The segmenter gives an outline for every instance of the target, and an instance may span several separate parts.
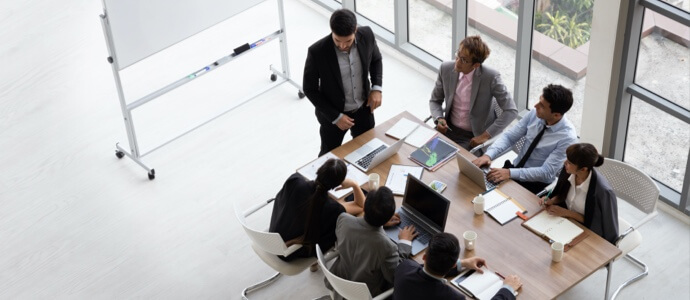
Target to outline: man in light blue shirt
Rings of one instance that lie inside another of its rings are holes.
[[[539,100],[534,109],[514,126],[507,131],[489,147],[484,155],[474,160],[474,164],[480,167],[491,164],[492,160],[509,148],[524,136],[526,138],[525,143],[517,157],[511,164],[508,160],[502,169],[492,168],[486,178],[494,183],[512,179],[534,193],[538,193],[549,184],[554,181],[566,158],[565,150],[569,146],[577,142],[577,135],[572,124],[564,115],[571,107],[573,102],[572,94],[570,90],[560,85],[551,84],[544,88]]]

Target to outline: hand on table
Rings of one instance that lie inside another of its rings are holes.
[[[405,240],[412,241],[418,234],[415,229],[415,228],[412,224],[401,229],[398,236],[400,240]]]
[[[495,168],[491,168],[491,169],[487,174],[487,176],[486,176],[488,180],[495,183],[505,181],[509,179],[510,179],[510,173],[509,169]]]
[[[395,213],[388,222],[384,224],[384,227],[390,227],[398,225],[400,222],[400,218],[398,213]]]
[[[484,143],[490,139],[491,138],[488,132],[485,132],[480,135],[472,138],[470,141],[470,147],[473,148],[479,145]]]
[[[465,259],[461,260],[461,265],[463,268],[467,268],[472,269],[481,274],[485,273],[484,272],[481,268],[485,266],[486,266],[486,262],[483,258],[477,257],[472,257]]]
[[[492,164],[491,163],[491,160],[489,156],[487,155],[483,155],[479,157],[472,161],[472,163],[481,168],[481,167]]]

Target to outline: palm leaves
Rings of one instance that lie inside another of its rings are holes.
[[[553,2],[554,5],[550,11],[546,11],[537,18],[538,22],[536,29],[540,32],[572,48],[576,48],[588,41],[590,37],[591,19],[591,10],[594,0],[562,0]]]

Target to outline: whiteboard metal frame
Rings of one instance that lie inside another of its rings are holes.
[[[111,65],[114,79],[127,134],[130,149],[126,149],[116,142],[116,156],[122,159],[125,155],[147,171],[149,180],[155,179],[155,170],[143,162],[142,158],[147,155],[165,146],[187,134],[199,128],[283,83],[287,82],[298,88],[298,97],[303,99],[304,95],[300,85],[290,78],[289,64],[283,5],[283,0],[277,0],[279,15],[280,29],[262,38],[251,44],[249,49],[236,55],[234,52],[218,59],[204,67],[153,92],[128,104],[125,97],[120,76],[120,70],[114,48],[113,38],[106,10],[100,16],[109,56],[108,61]],[[141,106],[173,90],[202,76],[239,57],[247,54],[259,47],[277,38],[280,42],[281,62],[281,69],[276,69],[272,65],[268,67],[272,74],[270,78],[273,82],[269,85],[244,98],[237,104],[224,111],[144,153],[143,154],[139,145],[132,116],[132,111]]]

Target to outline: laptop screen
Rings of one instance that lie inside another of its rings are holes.
[[[427,185],[420,180],[413,176],[407,176],[407,183],[402,205],[424,221],[436,227],[442,232],[444,231],[450,204],[450,201]]]

